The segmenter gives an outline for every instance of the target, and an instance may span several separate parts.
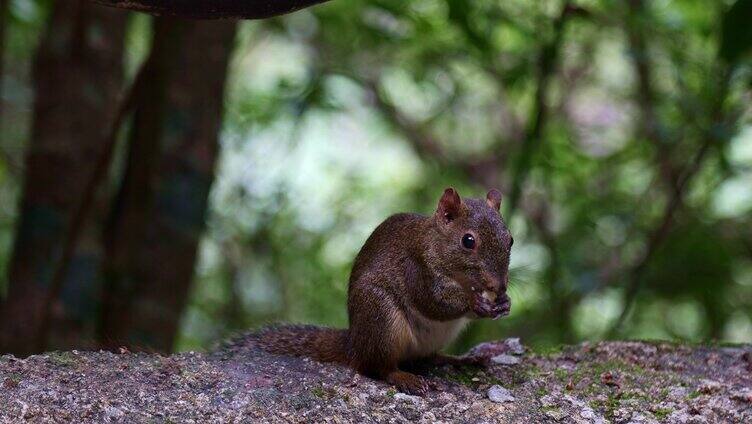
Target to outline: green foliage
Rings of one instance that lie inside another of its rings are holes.
[[[749,53],[752,48],[752,31],[750,31],[749,24],[752,20],[752,0],[738,0],[723,14],[722,25],[722,40],[719,52],[720,56],[725,59],[728,63],[735,63]]]

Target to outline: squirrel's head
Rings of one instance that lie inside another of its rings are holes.
[[[434,217],[437,240],[432,243],[433,257],[438,260],[434,264],[439,272],[460,284],[463,288],[467,299],[470,316],[496,318],[509,313],[510,301],[506,293],[508,285],[508,271],[513,238],[503,220],[500,213],[501,195],[498,190],[493,189],[488,192],[485,199],[461,198],[456,190],[447,187],[440,200]]]

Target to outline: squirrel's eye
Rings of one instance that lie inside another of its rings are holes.
[[[510,237],[510,242],[509,247],[511,248],[513,246],[514,242],[514,238],[512,237]]]
[[[473,235],[468,233],[464,235],[462,239],[462,246],[468,249],[474,249],[476,243],[475,239]]]

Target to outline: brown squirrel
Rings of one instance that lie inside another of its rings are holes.
[[[408,361],[428,359],[444,363],[456,363],[464,359],[439,355],[439,351],[454,339],[471,318],[496,318],[509,314],[511,302],[507,294],[509,260],[513,239],[500,214],[501,193],[494,189],[489,191],[485,199],[461,199],[456,190],[447,187],[440,200],[435,214],[431,217],[405,213],[393,215],[376,228],[356,257],[349,281],[348,300],[349,329],[333,329],[308,326],[285,326],[267,329],[259,333],[259,346],[272,353],[308,356],[320,361],[346,364],[363,374],[384,380],[406,393],[423,394],[427,391],[426,381],[421,377],[398,369],[400,364]]]

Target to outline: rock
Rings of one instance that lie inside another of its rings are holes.
[[[394,398],[395,400],[399,401],[412,403],[417,405],[421,402],[421,398],[417,396],[414,396],[399,392],[401,393],[395,393]]]
[[[524,354],[525,350],[524,346],[521,343],[519,338],[509,338],[505,340],[505,344],[511,353],[515,355],[520,355]]]
[[[505,354],[501,354],[491,358],[491,362],[495,364],[506,365],[515,365],[520,363],[520,358],[511,355]]]
[[[124,412],[118,408],[110,406],[109,406],[105,408],[105,416],[110,419],[119,419],[125,416]]]
[[[555,397],[552,395],[545,395],[539,399],[540,403],[546,408],[552,408],[556,406],[557,404]]]
[[[473,417],[478,417],[483,415],[486,411],[486,405],[485,405],[481,402],[474,402],[466,411],[466,415]]]
[[[588,419],[593,419],[595,418],[595,414],[591,408],[585,408],[580,412],[580,416],[583,418]]]
[[[712,394],[721,390],[722,386],[721,384],[715,381],[705,379],[707,380],[702,380],[698,388],[698,392],[705,394]]]
[[[569,414],[559,409],[555,409],[553,410],[549,410],[545,412],[545,416],[546,415],[556,421],[560,421],[569,416]]]
[[[490,400],[497,403],[514,402],[515,400],[510,391],[498,385],[494,385],[489,388],[487,393]]]
[[[730,396],[731,399],[734,400],[750,404],[752,404],[752,389],[746,388],[733,392]]]
[[[636,412],[631,415],[630,420],[627,424],[656,424],[658,421],[654,419],[650,418],[643,414],[639,412]]]
[[[442,406],[454,402],[458,399],[453,395],[449,393],[443,392],[437,395],[434,400],[437,404]]]
[[[418,420],[423,413],[417,406],[416,404],[409,402],[401,402],[394,408],[404,417],[409,421],[414,421]]]
[[[436,423],[437,419],[435,415],[431,412],[427,412],[421,417],[420,422],[423,423]]]
[[[605,422],[604,418],[595,412],[593,409],[580,399],[570,395],[565,395],[561,398],[566,401],[570,403],[574,409],[580,411],[578,415],[581,419],[577,417],[572,418],[577,422],[583,422],[595,424],[604,424]]]
[[[680,411],[674,411],[668,418],[667,422],[673,423],[688,424],[703,424],[708,422],[704,417],[689,413],[685,410]]]
[[[490,357],[508,352],[508,348],[503,341],[497,341],[495,342],[485,342],[478,345],[472,348],[467,352],[465,356],[472,357],[479,357],[490,358]]]
[[[477,423],[556,422],[580,424],[618,423],[752,423],[752,382],[743,356],[752,351],[752,345],[733,349],[705,346],[628,342],[604,342],[565,347],[565,351],[548,355],[527,352],[517,339],[489,342],[476,349],[486,359],[503,355],[501,362],[519,359],[519,365],[486,367],[435,367],[427,365],[420,371],[432,388],[422,397],[395,392],[390,385],[361,375],[344,366],[320,363],[311,359],[269,354],[259,348],[253,335],[245,335],[206,353],[164,356],[141,353],[112,354],[104,352],[52,353],[18,360],[10,356],[0,357],[0,424],[27,419],[36,422],[70,422],[93,423],[120,422],[316,422],[340,423],[361,422]],[[714,361],[705,360],[713,353]]]
[[[746,367],[747,371],[752,372],[752,351],[744,352],[741,356],[742,361],[746,364]]]
[[[668,389],[667,399],[674,402],[678,402],[684,400],[689,395],[690,391],[688,388],[679,386],[673,386]]]

